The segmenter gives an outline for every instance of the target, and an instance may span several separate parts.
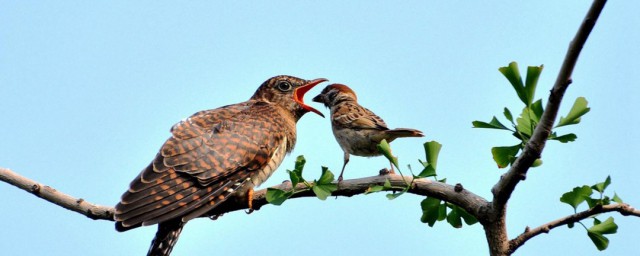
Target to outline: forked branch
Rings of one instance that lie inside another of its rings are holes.
[[[515,188],[520,181],[525,179],[528,171],[534,161],[540,157],[547,141],[551,133],[563,97],[568,87],[572,82],[572,73],[574,69],[581,51],[599,16],[605,5],[606,0],[595,0],[592,4],[569,47],[541,118],[534,131],[530,139],[527,143],[521,155],[512,163],[511,167],[492,188],[493,199],[489,213],[489,222],[483,223],[491,255],[510,255],[511,253],[507,235],[506,222],[506,206],[509,199]]]
[[[501,211],[510,197],[519,181],[525,179],[526,175],[534,160],[540,157],[551,132],[564,94],[568,87],[573,82],[571,77],[580,53],[601,12],[605,6],[606,0],[595,0],[590,8],[569,47],[562,65],[554,85],[552,89],[543,114],[531,137],[521,155],[515,160],[510,169],[506,172],[492,189],[494,197],[493,206],[497,211]]]
[[[598,214],[609,212],[618,212],[625,216],[633,216],[640,217],[640,210],[636,209],[625,203],[620,203],[616,204],[612,204],[602,206],[600,205],[581,212],[558,219],[542,225],[533,229],[527,227],[524,232],[517,237],[509,241],[509,254],[514,252],[527,241],[532,238],[543,233],[548,233],[554,228],[577,222]]]

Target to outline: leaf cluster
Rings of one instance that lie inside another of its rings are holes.
[[[605,189],[611,184],[611,179],[609,175],[604,182],[597,183],[591,186],[585,185],[573,188],[572,191],[566,192],[560,197],[560,201],[573,207],[575,214],[579,205],[580,205],[586,201],[589,208],[599,207],[613,203],[611,202],[623,203],[622,199],[615,193],[614,193],[613,197],[605,196],[604,193]],[[617,232],[617,227],[613,217],[609,217],[603,222],[593,216],[593,227],[587,228],[583,223],[579,222],[586,230],[588,236],[599,250],[604,250],[608,247],[609,241],[604,235],[609,234],[613,234]],[[574,222],[567,225],[570,229],[574,227]],[[593,193],[597,192],[595,197],[592,197]]]
[[[477,121],[472,122],[473,128],[482,128],[504,130],[511,132],[513,136],[519,140],[518,144],[511,146],[492,147],[491,152],[494,160],[499,168],[504,168],[510,165],[516,159],[518,154],[524,147],[532,135],[543,114],[544,110],[541,99],[534,101],[535,95],[535,91],[543,66],[528,66],[527,73],[525,81],[523,81],[516,62],[512,62],[507,66],[498,69],[507,79],[513,87],[524,106],[520,114],[515,120],[511,111],[505,106],[503,114],[507,121],[511,123],[511,127],[507,127],[494,116],[489,122]],[[588,101],[583,97],[579,97],[575,101],[570,111],[565,117],[561,117],[555,128],[577,124],[581,121],[581,117],[591,109],[587,107]],[[563,143],[571,142],[576,140],[577,136],[572,133],[562,135],[552,132],[549,137],[550,140],[556,140]],[[542,160],[538,159],[534,162],[533,167],[536,167],[542,164]]]
[[[412,173],[412,180],[408,183],[405,179],[405,186],[399,187],[392,187],[388,180],[382,185],[376,185],[372,186],[365,192],[366,194],[383,191],[394,191],[386,196],[391,200],[396,198],[407,192],[409,190],[414,179],[433,177],[437,177],[436,171],[437,165],[437,159],[442,145],[434,140],[423,144],[426,157],[426,161],[418,160],[424,169],[417,175],[413,174],[410,164],[408,168]],[[395,165],[400,173],[400,169],[398,166],[398,158],[392,155],[390,147],[386,140],[382,140],[377,149],[393,164]],[[447,180],[446,179],[437,181],[443,182]],[[401,192],[395,192],[399,190]]]
[[[441,221],[446,220],[453,228],[462,228],[462,221],[468,225],[473,225],[479,221],[473,216],[460,207],[451,203],[443,201],[439,199],[431,197],[428,197],[421,202],[421,208],[423,212],[421,218],[421,222],[428,224],[432,228],[436,221]]]
[[[280,205],[289,198],[295,194],[304,191],[312,190],[318,199],[325,200],[333,192],[337,190],[337,185],[332,182],[335,180],[333,173],[328,168],[323,166],[321,174],[319,178],[311,183],[307,181],[303,178],[302,173],[306,162],[305,157],[301,155],[296,158],[295,165],[293,170],[287,170],[292,184],[292,190],[288,191],[272,188],[267,188],[266,201],[275,205]],[[301,190],[296,190],[296,186],[300,183],[305,184],[306,188]]]
[[[468,225],[472,225],[478,222],[476,218],[457,205],[432,197],[427,197],[421,203],[422,215],[420,219],[423,223],[427,223],[432,228],[436,221],[441,221],[445,220],[455,228],[461,228],[463,221]],[[441,179],[437,179],[437,162],[439,153],[442,147],[441,143],[434,141],[423,143],[426,161],[418,160],[423,168],[418,175],[412,174],[412,179],[416,179],[432,177],[438,182],[446,183],[446,178]],[[397,167],[397,158],[391,154],[389,146],[387,142],[383,140],[378,147],[379,151]],[[388,180],[382,185],[376,185],[371,187],[366,191],[369,193],[384,191],[393,191],[398,188],[393,188]],[[387,194],[387,198],[394,199],[406,192],[410,187],[408,183],[407,186],[403,187],[401,192],[395,193]]]

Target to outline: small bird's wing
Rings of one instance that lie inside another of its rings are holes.
[[[167,140],[154,160],[136,179],[131,182],[129,190],[122,196],[121,201],[116,207],[115,215],[119,230],[126,230],[141,225],[151,225],[182,216],[184,221],[197,216],[185,216],[191,213],[204,213],[224,201],[236,190],[250,183],[250,174],[261,169],[268,164],[274,154],[279,151],[286,139],[281,127],[284,122],[271,104],[250,101],[216,109],[199,112],[173,126],[171,131],[173,136]]]
[[[337,109],[333,110],[332,125],[337,128],[342,129],[346,128],[358,130],[365,129],[387,130],[388,128],[385,122],[378,116],[368,109],[361,106],[354,102],[345,102],[336,106]]]

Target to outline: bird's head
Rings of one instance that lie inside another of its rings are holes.
[[[312,99],[315,102],[323,103],[327,108],[334,106],[340,102],[347,100],[357,101],[357,97],[355,93],[352,89],[347,86],[343,84],[332,84],[325,87],[320,94],[319,94]]]
[[[306,80],[292,76],[280,75],[271,78],[264,82],[256,91],[251,99],[264,101],[274,103],[279,105],[290,111],[299,117],[310,111],[324,117],[324,116],[321,112],[314,108],[305,104],[303,98],[305,93],[321,82],[328,81],[327,79],[322,78],[311,80]]]

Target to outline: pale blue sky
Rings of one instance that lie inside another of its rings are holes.
[[[490,147],[517,143],[508,133],[470,128],[473,120],[487,121],[507,107],[516,112],[521,108],[517,97],[497,69],[515,60],[522,66],[545,64],[536,97],[546,99],[569,43],[588,7],[588,1],[470,1],[363,2],[329,1],[318,3],[295,1],[286,2],[218,3],[191,1],[180,4],[153,1],[135,2],[53,2],[3,1],[0,10],[0,165],[67,193],[104,205],[114,205],[138,172],[150,162],[175,123],[197,111],[247,100],[262,82],[273,75],[286,74],[309,79],[322,77],[351,86],[358,94],[361,103],[383,117],[390,127],[410,127],[425,131],[427,138],[398,140],[391,144],[402,165],[418,166],[418,159],[425,159],[421,143],[433,139],[443,144],[438,166],[440,175],[487,198],[503,170],[498,170],[490,155]],[[585,96],[592,109],[578,126],[570,126],[558,132],[575,132],[579,139],[571,144],[549,143],[543,154],[544,165],[531,171],[526,181],[519,185],[508,207],[509,237],[515,237],[528,225],[533,227],[574,212],[570,206],[560,203],[558,197],[575,186],[603,181],[608,174],[612,176],[611,195],[614,190],[626,201],[640,208],[639,174],[636,162],[640,146],[637,96],[640,92],[636,75],[640,54],[639,1],[609,1],[579,60],[561,112],[565,115],[576,97]],[[202,218],[187,224],[173,255],[290,255],[304,253],[308,255],[483,255],[488,253],[481,225],[455,229],[440,221],[433,229],[419,222],[421,197],[409,195],[390,202],[381,194],[324,200],[310,199],[290,200],[280,207],[268,206],[250,215],[239,212],[226,215],[214,222]],[[0,245],[5,255],[144,255],[157,227],[153,226],[118,234],[110,221],[94,221],[51,204],[6,184],[1,184]],[[598,253],[582,228],[559,228],[529,241],[518,251],[519,255],[626,255],[639,251],[637,243],[640,219],[613,215],[620,226],[606,252]],[[329,121],[310,114],[299,121],[297,147],[263,188],[288,179],[284,169],[292,168],[295,156],[302,154],[307,158],[306,178],[317,178],[322,164],[337,172],[342,165],[342,153],[330,132]],[[385,159],[352,157],[344,178],[348,179],[374,175],[387,164]],[[321,90],[324,84],[308,92],[307,101]],[[310,102],[326,114],[329,110]]]

